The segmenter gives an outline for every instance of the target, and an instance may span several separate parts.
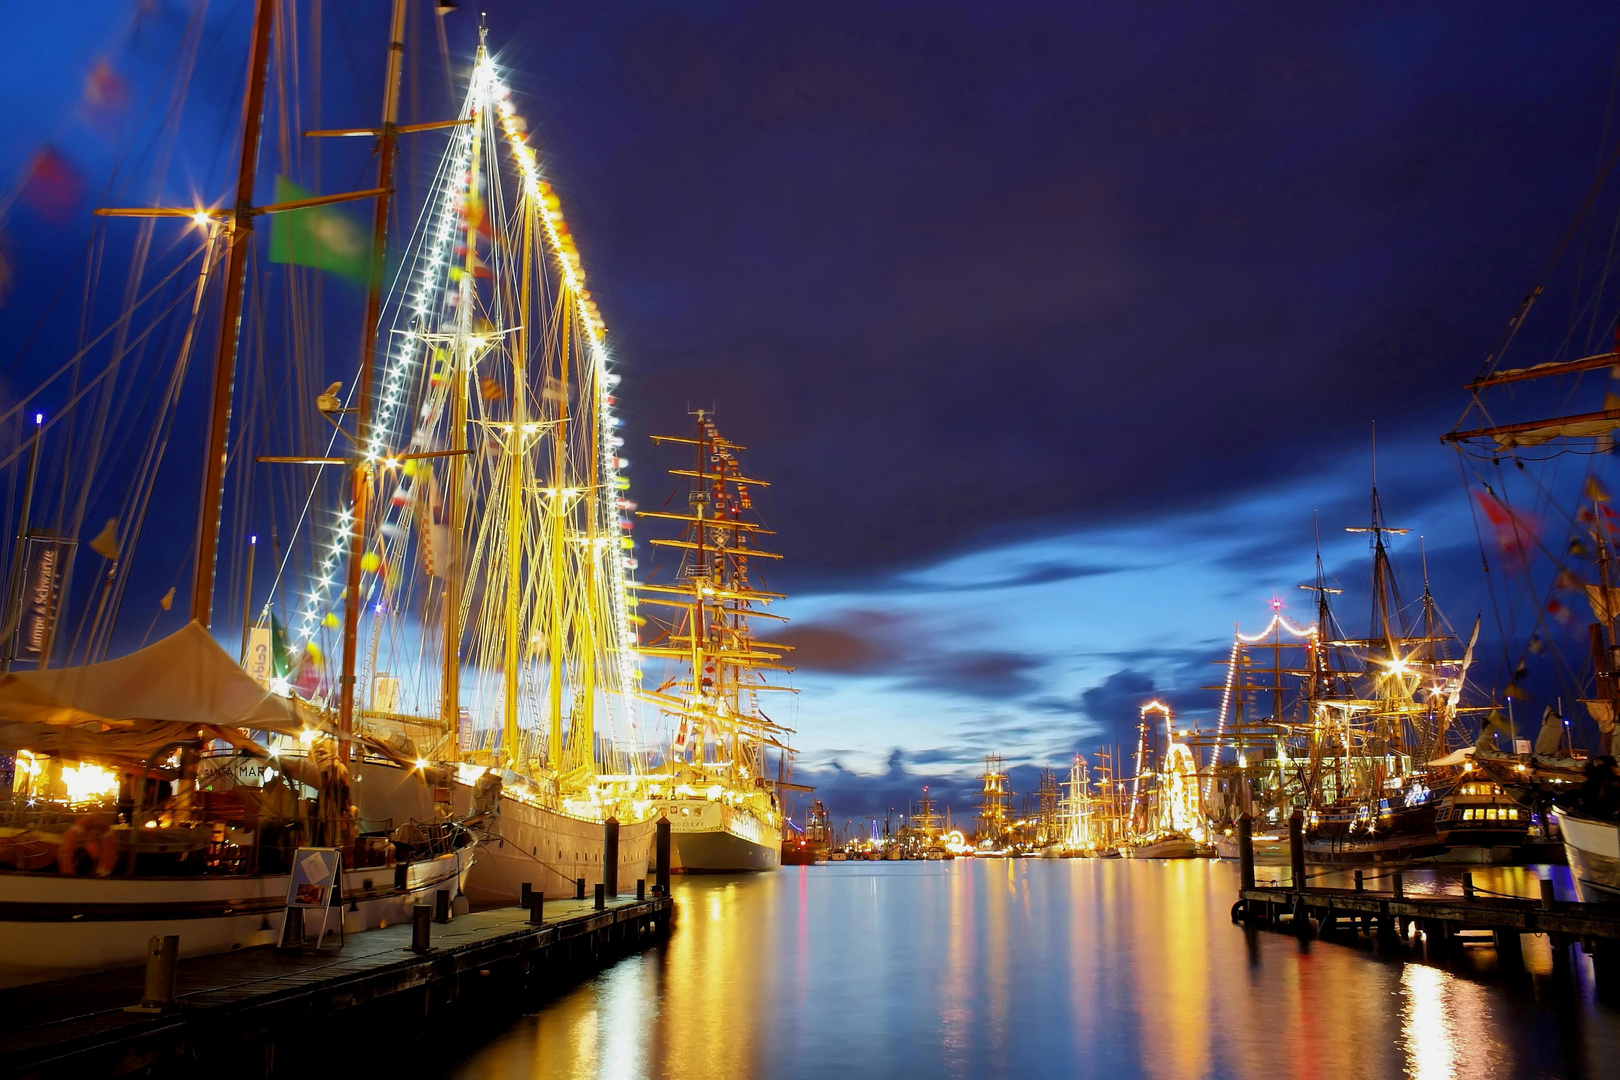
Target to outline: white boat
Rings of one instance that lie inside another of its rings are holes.
[[[1553,813],[1557,823],[1579,899],[1585,902],[1620,902],[1620,823],[1594,819],[1555,808]]]
[[[181,955],[197,955],[274,942],[281,928],[292,856],[300,846],[325,846],[316,832],[325,826],[353,869],[343,874],[344,929],[358,931],[408,918],[411,906],[447,889],[455,902],[472,861],[472,837],[435,815],[429,789],[415,769],[374,761],[358,768],[346,793],[320,790],[334,766],[306,752],[334,743],[322,719],[299,702],[267,694],[195,622],[174,634],[126,657],[79,667],[12,673],[0,679],[0,747],[17,751],[22,769],[6,829],[0,832],[0,977],[15,982],[141,961],[152,935],[178,934]],[[379,797],[416,813],[367,833],[363,815]],[[241,732],[249,730],[300,737],[278,758]],[[350,796],[363,808],[359,819],[335,808],[328,822],[321,815]],[[199,750],[231,743],[239,752],[197,758]]]
[[[281,933],[290,875],[66,876],[54,872],[0,873],[0,985],[10,985],[143,962],[151,936],[178,935],[180,955],[185,957],[277,943]],[[404,865],[405,884],[396,884],[396,866],[359,867],[343,874],[342,931],[347,934],[408,921],[413,904],[433,904],[440,889],[459,897],[474,856],[471,845]],[[319,926],[317,915],[307,912],[306,933],[312,939]],[[335,916],[329,930],[339,930]]]
[[[1170,859],[1193,858],[1199,855],[1199,845],[1191,838],[1180,836],[1168,836],[1156,840],[1124,846],[1121,850],[1123,857],[1131,859]]]
[[[494,819],[480,827],[481,841],[465,890],[472,904],[489,906],[518,903],[525,884],[549,897],[574,896],[577,879],[585,880],[587,892],[604,880],[603,865],[605,829],[602,821],[573,816],[509,794],[501,795]],[[635,881],[648,877],[656,834],[656,822],[652,819],[620,825],[618,839],[618,883],[620,892],[633,892]],[[468,813],[473,789],[459,782],[454,785],[453,798],[457,815]]]
[[[654,804],[667,814],[671,823],[672,853],[672,871],[686,873],[715,873],[769,871],[780,868],[780,827],[745,801],[738,805],[700,798],[659,800]]]

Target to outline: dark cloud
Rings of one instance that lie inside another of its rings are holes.
[[[835,619],[823,622],[791,624],[774,633],[773,640],[792,648],[791,660],[796,669],[844,674],[881,673],[892,668],[902,655],[901,636],[903,630],[902,619],[880,612],[856,610],[842,613]]]
[[[1036,674],[1044,661],[1039,657],[1027,654],[987,650],[946,652],[915,660],[907,667],[911,675],[906,686],[978,698],[1001,699],[1016,698],[1038,689],[1040,684]]]
[[[975,698],[1016,698],[1039,689],[1037,673],[1044,660],[1034,655],[996,650],[955,650],[941,643],[939,633],[916,619],[866,610],[849,610],[823,621],[793,624],[776,633],[775,640],[793,647],[792,660],[797,669],[848,675],[883,675],[903,678],[904,686]]]

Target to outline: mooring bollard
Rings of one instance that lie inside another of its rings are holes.
[[[637,879],[635,895],[638,901],[644,901],[646,897],[645,891],[646,883],[645,878]]]
[[[529,923],[537,925],[543,923],[543,912],[544,896],[543,891],[530,891],[526,903],[529,914]]]
[[[1296,808],[1289,817],[1289,833],[1292,887],[1297,893],[1305,888],[1305,854],[1303,836],[1304,815],[1302,809]]]
[[[1364,891],[1364,871],[1357,868],[1354,872],[1354,890],[1358,892]]]
[[[594,886],[594,908],[599,911],[605,909],[606,897],[606,887],[604,883],[599,883]]]
[[[532,892],[532,883],[528,882],[524,882],[520,884],[520,906],[526,909],[530,907],[530,900]]]
[[[435,897],[434,920],[442,924],[450,922],[451,892],[445,888],[436,891]]]
[[[656,825],[656,885],[660,895],[666,897],[670,894],[671,847],[671,826],[667,816],[661,816]]]
[[[424,953],[430,950],[432,908],[425,904],[415,904],[412,909],[412,942],[410,948],[413,952]]]
[[[585,898],[586,878],[579,878],[575,880],[575,900],[582,900]]]
[[[615,817],[610,816],[604,823],[603,874],[603,881],[607,896],[614,899],[618,895],[619,845],[619,824]]]
[[[1475,886],[1471,872],[1464,871],[1462,875],[1462,882],[1463,896],[1465,900],[1473,900],[1475,897]]]
[[[149,938],[142,998],[138,1005],[128,1007],[125,1011],[141,1013],[160,1013],[174,1006],[179,935],[153,936]]]
[[[1402,872],[1396,871],[1391,875],[1392,879],[1392,894],[1395,899],[1404,899],[1403,882]]]
[[[1253,848],[1253,820],[1251,815],[1244,813],[1237,822],[1241,889],[1255,889],[1254,853]]]
[[[408,888],[408,878],[409,864],[403,861],[395,862],[394,869],[394,888],[402,892]]]
[[[1553,907],[1555,900],[1554,882],[1548,877],[1542,877],[1540,881],[1540,893],[1541,905],[1544,910],[1549,910]]]

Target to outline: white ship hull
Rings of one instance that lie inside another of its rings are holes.
[[[1555,808],[1553,812],[1556,818],[1579,899],[1586,902],[1620,902],[1620,824],[1576,816]]]
[[[577,879],[585,879],[588,896],[596,884],[603,882],[604,824],[577,818],[502,795],[499,804],[498,820],[486,828],[465,888],[470,902],[481,907],[518,904],[524,884],[550,898],[573,897]],[[637,879],[647,879],[655,837],[655,824],[652,820],[619,826],[618,881],[620,893],[633,893]],[[453,789],[453,803],[459,816],[467,812],[472,789],[458,782]]]
[[[777,870],[781,864],[781,838],[779,829],[746,808],[718,802],[690,800],[671,800],[657,804],[668,814],[671,826],[673,872],[693,873],[756,872]]]
[[[182,958],[277,943],[282,926],[290,875],[151,877],[112,876],[102,877],[0,872],[0,983],[15,985],[75,972],[143,963],[151,936],[178,935]],[[344,933],[408,921],[413,904],[432,904],[441,888],[458,897],[473,861],[474,845],[408,865],[405,889],[395,889],[395,867],[378,866],[343,873]],[[305,931],[312,939],[319,927],[319,913],[306,911]],[[337,929],[335,910],[330,928]]]

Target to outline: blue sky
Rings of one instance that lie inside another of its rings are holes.
[[[574,7],[491,0],[445,20],[452,58],[469,56],[480,6],[582,251],[618,363],[635,497],[645,506],[667,493],[644,437],[684,426],[689,407],[712,407],[754,472],[776,483],[758,502],[786,558],[771,583],[786,592],[801,692],[777,710],[800,733],[801,767],[848,816],[899,802],[928,782],[959,797],[983,752],[1049,765],[1126,728],[1150,691],[1204,717],[1233,626],[1263,626],[1274,595],[1303,618],[1313,566],[1313,509],[1347,626],[1364,621],[1365,542],[1341,530],[1366,520],[1372,424],[1379,425],[1379,477],[1391,521],[1415,530],[1395,547],[1408,597],[1418,590],[1418,533],[1426,536],[1437,598],[1459,632],[1484,611],[1496,668],[1510,667],[1532,626],[1535,603],[1493,607],[1458,461],[1436,441],[1464,408],[1460,385],[1476,372],[1563,233],[1614,138],[1612,98],[1620,13],[1612,4],[1113,5],[879,1],[816,5],[640,0]],[[164,81],[197,5],[190,0],[99,0],[81,5],[71,33],[54,7],[15,4],[4,20],[13,47],[0,79],[13,119],[0,139],[0,176],[17,178],[34,153],[51,144],[82,174],[86,194],[64,222],[13,203],[0,222],[11,282],[0,298],[0,381],[19,395],[72,351],[81,261],[105,238],[103,281],[115,281],[132,226],[95,227],[92,203],[225,198],[250,3],[217,0],[208,7],[173,158],[155,176],[151,135],[170,108]],[[324,5],[321,120],[357,124],[376,114],[385,0]],[[171,628],[156,600],[185,573],[193,474],[178,449],[164,475],[165,502],[117,628],[121,641]],[[1527,363],[1606,337],[1614,315],[1551,292],[1519,339]],[[283,166],[324,190],[369,186],[366,147],[328,147],[317,171],[306,144],[275,129],[265,142],[265,189]],[[405,120],[441,119],[449,106],[428,4],[417,6]],[[85,108],[86,77],[100,59],[129,84],[128,107],[112,117]],[[90,524],[116,511],[124,480],[115,466],[88,478]],[[332,291],[325,353],[348,360],[357,321]],[[1615,208],[1609,193],[1573,252],[1601,263]],[[427,142],[400,163],[407,202],[436,152]],[[59,519],[72,489],[52,457],[45,511]],[[222,572],[221,619],[236,621],[241,566]],[[74,585],[78,605],[95,596],[92,567]]]

